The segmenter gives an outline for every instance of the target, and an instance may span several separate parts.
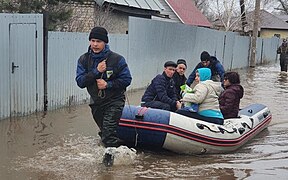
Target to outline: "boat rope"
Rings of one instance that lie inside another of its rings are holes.
[[[246,127],[249,128],[251,130],[253,128],[249,126],[246,122],[242,122],[241,124],[245,129]]]
[[[148,109],[147,107],[141,107],[138,111],[138,112],[135,116],[135,118],[139,120],[143,120],[144,119],[144,115]]]
[[[245,129],[246,127],[249,128],[251,130],[252,129],[254,125],[254,121],[253,118],[249,118],[251,121],[251,126],[246,123],[247,122],[242,122],[241,124]]]
[[[134,147],[137,147],[138,141],[138,135],[136,127],[135,129],[136,133],[135,138],[135,142]]]
[[[101,97],[99,98],[104,99],[106,95],[105,90],[106,89],[102,89],[98,91],[98,97]],[[104,72],[103,74],[102,72],[100,79],[104,78],[103,77]],[[98,87],[96,83],[97,89]]]
[[[128,108],[131,114],[131,117],[133,117],[133,114],[130,104],[127,92],[125,92],[125,95],[128,106]],[[135,134],[135,142],[134,147],[136,147],[138,143],[138,132],[136,126],[134,126]],[[135,121],[134,124],[136,124]]]
[[[101,97],[99,98],[104,99],[106,96],[105,89],[101,89],[103,90],[99,90],[98,93],[98,97]],[[103,79],[104,72],[106,71],[105,69],[105,71],[101,73],[101,75],[100,79]],[[107,61],[107,58],[106,58],[101,61],[102,62],[103,61]],[[96,85],[97,87],[96,88],[98,89],[97,83]]]
[[[196,125],[199,129],[203,130],[205,127],[212,132],[216,133],[220,133],[224,134],[224,132],[226,132],[230,134],[237,132],[237,129],[236,128],[232,128],[233,131],[229,131],[221,127],[218,127],[219,131],[214,130],[212,129],[208,126],[203,124],[197,123]]]

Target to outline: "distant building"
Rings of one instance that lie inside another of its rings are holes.
[[[129,16],[152,19],[173,22],[180,23],[197,26],[206,27],[210,28],[212,25],[203,14],[199,11],[191,0],[131,0],[127,1],[121,0],[94,0],[94,2],[88,2],[84,4],[80,4],[74,3],[72,6],[74,11],[73,16],[70,21],[66,23],[66,31],[70,31],[87,32],[96,25],[100,25],[105,27],[111,33],[128,33],[128,20]]]
[[[269,38],[275,36],[279,37],[280,38],[284,38],[288,37],[288,23],[287,23],[280,18],[264,10],[260,10],[260,16],[259,14],[260,19],[259,23],[258,36],[264,38]],[[254,11],[246,14],[247,23],[245,27],[245,33],[249,35],[252,35],[253,30],[254,16]],[[240,32],[242,32],[242,30],[240,18],[237,18],[238,20],[232,28],[231,31]],[[213,23],[213,27],[216,29],[222,30],[225,28],[220,20],[218,20]]]

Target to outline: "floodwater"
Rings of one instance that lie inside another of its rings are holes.
[[[0,180],[24,180],[28,179],[51,180],[64,180],[79,179],[83,180],[98,179],[170,179],[269,179],[287,179],[288,171],[288,79],[287,73],[280,73],[278,63],[245,70],[240,70],[242,84],[245,89],[245,94],[241,103],[241,107],[254,103],[261,103],[267,105],[272,113],[272,120],[268,128],[263,131],[245,145],[235,152],[227,154],[205,155],[182,155],[166,152],[155,152],[139,150],[135,151],[123,147],[118,148],[114,166],[107,168],[101,164],[104,149],[99,144],[98,129],[92,118],[88,105],[75,106],[45,113],[40,113],[25,117],[0,120]],[[139,104],[143,91],[128,92],[127,104]]]

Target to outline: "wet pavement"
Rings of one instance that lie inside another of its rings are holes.
[[[241,83],[246,91],[241,103],[241,107],[254,103],[261,103],[267,105],[272,113],[272,120],[268,128],[263,131],[245,145],[235,152],[227,154],[193,156],[181,155],[165,152],[155,152],[138,150],[137,153],[125,148],[120,148],[113,167],[107,168],[101,164],[104,148],[99,145],[98,129],[92,118],[88,105],[75,106],[45,113],[39,113],[24,117],[0,120],[0,179],[6,180],[47,179],[82,179],[152,179],[156,178],[161,179],[262,179],[266,178],[275,179],[287,179],[288,169],[288,84],[288,73],[280,73],[278,63],[245,70],[239,70],[241,77]],[[144,90],[128,92],[127,104],[138,105]]]

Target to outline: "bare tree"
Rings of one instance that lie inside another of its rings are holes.
[[[237,14],[236,10],[235,12],[236,6],[235,0],[226,0],[222,1],[216,0],[217,18],[217,19],[222,22],[220,23],[224,26],[224,30],[227,31],[231,30],[236,23],[240,21],[241,17],[240,18],[239,13]]]
[[[116,27],[114,22],[113,21],[113,16],[112,12],[113,10],[110,3],[105,4],[107,5],[101,6],[101,7],[96,5],[94,9],[94,26],[101,26],[106,28],[109,32],[113,32]]]
[[[241,20],[242,32],[245,32],[245,27],[247,24],[246,16],[245,7],[245,3],[244,5],[245,0],[241,0],[239,1],[240,3],[241,16]]]
[[[203,15],[207,17],[206,18],[210,21],[214,21],[215,20],[215,16],[214,13],[212,13],[210,9],[210,5],[209,0],[208,1],[206,0],[190,0],[193,1],[198,10],[200,10]]]
[[[64,24],[58,25],[58,29],[62,31],[86,32],[89,32],[93,27],[97,26],[101,26],[106,28],[109,32],[115,29],[112,16],[112,9],[109,4],[104,6],[100,6],[94,2],[88,2],[84,4],[79,4],[75,3],[71,5],[74,7],[68,7],[73,9],[73,16],[67,21]]]
[[[284,13],[288,15],[288,1],[286,0],[278,0],[278,1],[281,5],[282,6],[278,9],[280,10],[284,12]]]
[[[254,0],[215,0],[217,1],[213,1],[215,9],[214,10],[217,14],[217,18],[214,24],[216,27],[219,26],[221,30],[222,29],[226,31],[242,31],[246,32],[247,31],[244,27],[248,26],[246,18],[246,12],[251,11],[254,9]]]

